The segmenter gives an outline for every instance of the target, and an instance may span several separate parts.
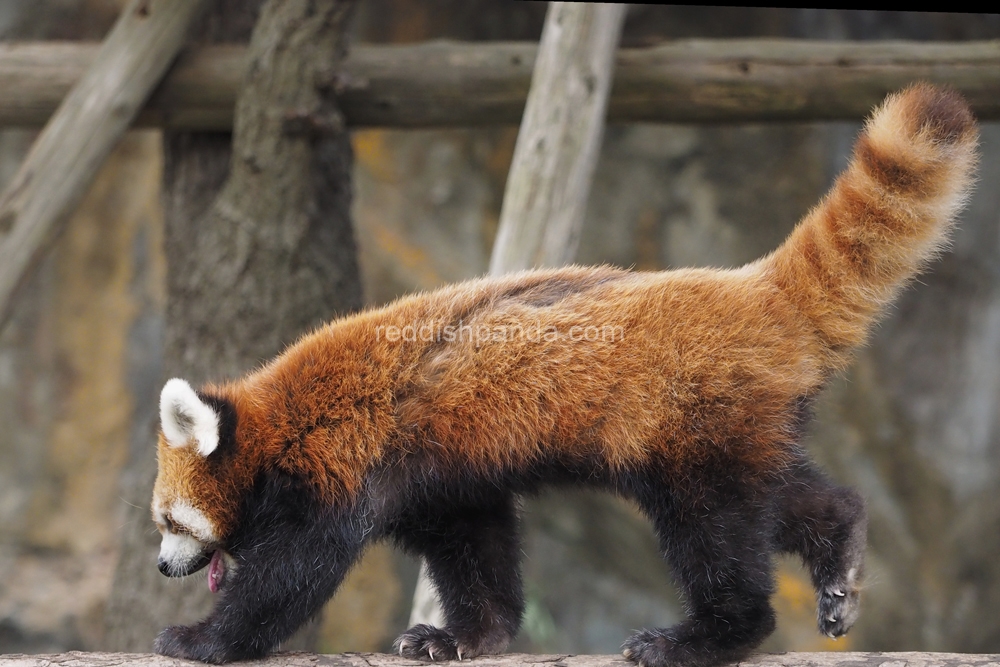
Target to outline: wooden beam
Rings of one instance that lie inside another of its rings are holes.
[[[1000,654],[923,653],[919,652],[879,653],[849,652],[794,653],[758,654],[740,662],[739,667],[928,667],[997,667],[1000,663]],[[0,667],[190,667],[193,662],[147,654],[99,653],[70,652],[62,654],[32,655],[0,655]],[[320,655],[305,653],[281,653],[265,659],[239,662],[240,667],[414,667],[420,663],[394,655],[370,653],[348,653],[332,655]],[[583,655],[505,654],[496,656],[486,656],[448,664],[478,667],[635,667],[618,655]]]
[[[206,0],[133,0],[127,4],[111,32],[36,140],[17,173],[0,197],[0,328],[9,316],[13,295],[60,232],[65,218],[83,196],[103,162],[125,132],[180,50],[190,26],[206,4]],[[6,100],[18,95],[20,91],[1,88]]]
[[[849,42],[761,39],[757,40],[681,40],[650,48],[619,50],[608,115],[610,122],[741,122],[859,120],[888,93],[919,79],[953,86],[967,97],[981,121],[1000,120],[1000,42]],[[331,81],[341,92],[340,104],[350,127],[432,127],[516,124],[521,120],[537,49],[535,43],[460,43],[439,41],[412,45],[354,47],[341,75],[330,73]],[[231,129],[234,100],[244,71],[245,47],[217,46],[183,55],[138,119],[139,124],[198,130]],[[41,126],[96,56],[97,45],[74,43],[0,43],[0,125]]]
[[[574,260],[592,181],[600,151],[609,94],[615,72],[615,57],[627,4],[551,2],[547,14],[527,102],[519,130],[504,194],[497,234],[490,261],[490,275],[497,276],[523,269],[561,266]]]

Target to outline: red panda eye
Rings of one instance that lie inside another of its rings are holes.
[[[175,523],[175,522],[169,519],[169,517],[165,517],[166,526],[170,533],[178,535],[191,535],[191,531],[183,525]]]
[[[168,516],[164,516],[163,520],[166,530],[171,533],[177,533],[177,527],[171,520]]]

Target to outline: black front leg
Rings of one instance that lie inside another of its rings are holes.
[[[228,572],[211,615],[195,625],[170,627],[162,631],[154,643],[154,651],[164,655],[216,664],[263,657],[315,615],[333,594],[361,552],[365,531],[354,511],[325,509],[296,495],[263,493],[269,502],[255,502],[231,548],[231,553],[237,564],[234,571]]]
[[[512,493],[487,490],[475,501],[463,506],[451,506],[446,499],[435,505],[435,510],[416,513],[394,527],[393,536],[404,548],[425,558],[445,614],[446,628],[420,624],[411,628],[397,638],[394,647],[402,656],[422,660],[459,660],[503,652],[519,628],[524,608],[520,570],[517,505]]]

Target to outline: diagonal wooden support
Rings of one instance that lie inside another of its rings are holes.
[[[496,276],[515,270],[565,264],[574,258],[594,170],[599,154],[608,100],[614,71],[615,56],[627,5],[552,2],[547,15],[530,88],[506,186],[496,240],[490,262],[490,274]]]
[[[549,6],[506,187],[497,234],[488,271],[495,276],[522,269],[566,264],[575,256],[592,179],[599,155],[609,94],[614,73],[615,56],[627,5],[553,2]],[[424,623],[443,627],[443,612],[425,563],[421,565],[409,625]]]
[[[68,214],[81,199],[103,162],[125,132],[184,44],[189,28],[208,0],[132,0],[125,8],[87,72],[67,96],[40,134],[11,183],[0,197],[0,329],[6,323],[17,290],[57,237]]]

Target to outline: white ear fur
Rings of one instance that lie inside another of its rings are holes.
[[[207,456],[217,448],[219,440],[219,417],[213,408],[201,400],[188,383],[181,379],[175,378],[167,381],[161,393],[160,404],[161,427],[168,444],[174,447],[188,446],[193,438],[197,444],[197,451],[203,456]]]

